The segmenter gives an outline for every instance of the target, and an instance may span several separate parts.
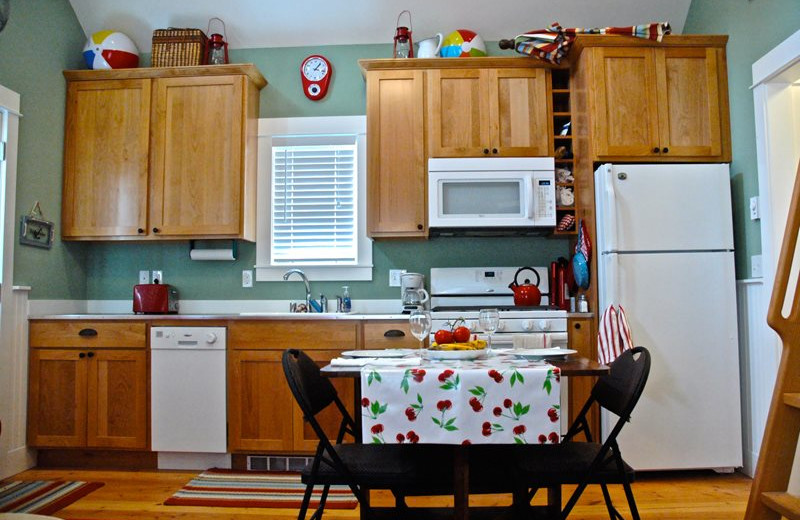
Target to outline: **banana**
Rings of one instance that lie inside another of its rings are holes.
[[[480,350],[485,348],[488,343],[484,340],[476,339],[468,342],[460,343],[451,343],[441,344],[433,343],[430,348],[433,350],[444,350],[448,351],[457,350]]]

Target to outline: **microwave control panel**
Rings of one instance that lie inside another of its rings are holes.
[[[553,172],[538,171],[534,173],[533,183],[534,213],[534,225],[539,226],[553,226],[556,224],[555,191],[555,181]]]

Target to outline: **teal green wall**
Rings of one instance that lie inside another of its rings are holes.
[[[796,0],[757,0],[732,2],[728,0],[693,0],[684,30],[684,34],[728,34],[727,58],[731,117],[732,148],[733,156],[731,166],[733,197],[737,279],[750,278],[751,256],[761,253],[760,231],[759,222],[749,220],[749,198],[758,194],[758,187],[753,95],[750,89],[752,82],[752,64],[800,28],[800,2]]]
[[[20,216],[29,212],[35,201],[39,200],[45,218],[60,223],[65,86],[62,70],[84,67],[80,52],[86,40],[68,0],[25,0],[11,2],[10,20],[0,36],[0,84],[20,94],[23,117],[20,122],[16,208],[16,223]],[[86,294],[86,245],[73,243],[62,244],[57,234],[55,244],[51,250],[15,245],[15,284],[32,286],[31,298],[84,298]]]

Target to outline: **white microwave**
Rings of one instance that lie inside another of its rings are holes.
[[[432,231],[447,230],[522,230],[533,228],[554,227],[556,223],[556,212],[554,159],[549,157],[522,157],[516,158],[492,157],[488,158],[431,158],[428,162],[428,224]]]

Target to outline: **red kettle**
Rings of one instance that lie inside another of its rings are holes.
[[[517,306],[538,306],[541,302],[541,293],[538,287],[540,280],[538,272],[530,267],[523,267],[518,269],[512,282],[508,286],[514,293],[514,304]],[[530,284],[530,279],[526,278],[521,286],[517,281],[520,273],[526,270],[532,271],[536,279],[536,284]]]

